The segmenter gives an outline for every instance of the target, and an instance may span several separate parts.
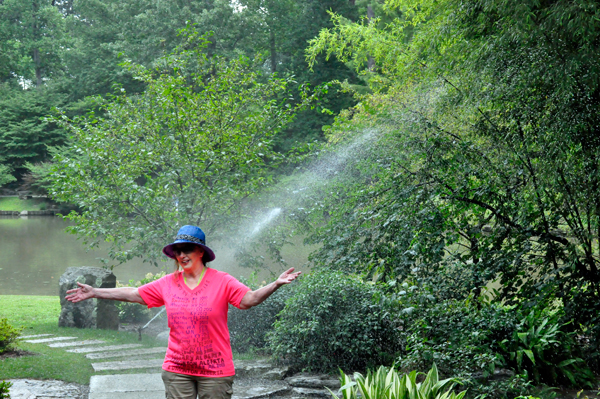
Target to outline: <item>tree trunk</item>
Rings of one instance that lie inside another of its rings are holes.
[[[40,49],[37,48],[33,49],[33,58],[35,65],[36,84],[36,88],[37,88],[41,87],[42,83],[42,76],[40,64],[41,64],[40,59],[39,50]]]
[[[275,43],[276,45],[275,37],[275,33],[273,28],[271,28],[270,31],[270,52],[271,68],[271,72],[274,73],[276,72],[276,65],[277,60],[276,53],[276,48]]]
[[[36,84],[36,88],[40,88],[42,83],[41,62],[39,48],[35,47],[32,51],[32,55],[35,66]],[[37,40],[38,36],[38,27],[39,9],[38,4],[35,0],[32,5],[33,9],[33,21],[32,26],[33,40]]]
[[[367,7],[367,19],[370,25],[375,16],[372,6],[369,4]],[[375,62],[372,56],[369,56],[368,61],[368,70],[370,71],[374,71],[375,69]]]

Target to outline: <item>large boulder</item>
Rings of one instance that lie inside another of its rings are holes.
[[[96,288],[112,288],[116,287],[116,278],[113,273],[105,269],[94,267],[85,266],[83,267],[69,267],[64,274],[60,277],[59,284],[61,309],[61,313],[59,319],[59,327],[96,328],[118,330],[119,324],[118,310],[115,301],[99,299],[93,299],[75,303],[71,303],[65,299],[66,293],[69,290],[77,287],[77,282],[90,285]]]

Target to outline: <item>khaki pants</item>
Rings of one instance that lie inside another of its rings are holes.
[[[230,399],[233,393],[232,388],[234,376],[226,377],[201,377],[174,373],[162,370],[162,378],[165,386],[166,396],[167,399]]]

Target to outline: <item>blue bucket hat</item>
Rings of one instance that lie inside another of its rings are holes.
[[[205,263],[215,260],[215,253],[205,244],[205,234],[198,226],[186,225],[179,229],[174,242],[165,246],[162,251],[168,258],[176,259],[173,248],[175,244],[186,243],[194,244],[202,248],[205,252],[202,260]]]

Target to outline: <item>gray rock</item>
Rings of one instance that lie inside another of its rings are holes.
[[[301,397],[316,398],[331,398],[331,394],[328,390],[324,389],[317,389],[307,388],[295,387],[291,389],[293,395],[297,395]]]
[[[161,343],[168,344],[170,330],[159,333],[156,337],[156,340]]]
[[[511,370],[505,369],[496,369],[493,374],[487,377],[488,378],[484,377],[483,373],[473,373],[471,376],[472,379],[479,380],[496,381],[505,380],[514,377],[515,373]]]
[[[289,372],[289,367],[276,367],[262,374],[261,378],[264,379],[273,381],[282,380],[284,379]]]
[[[268,372],[275,367],[266,359],[260,359],[258,360],[238,360],[234,361],[236,375],[242,378],[260,378],[264,374]]]
[[[274,396],[285,396],[290,389],[283,381],[267,381],[254,379],[250,380],[240,380],[236,378],[233,387],[233,394],[232,399],[249,399],[270,398]]]
[[[329,375],[325,374],[313,375],[304,373],[300,373],[286,379],[285,381],[292,386],[296,387],[318,389],[322,389],[326,387],[333,390],[336,390],[340,388],[340,383],[338,379],[334,378]]]
[[[102,268],[83,266],[85,267],[69,267],[59,280],[59,291],[61,306],[61,313],[59,317],[59,327],[96,328],[118,330],[119,323],[118,310],[114,301],[99,299],[93,299],[76,303],[71,303],[65,299],[67,290],[77,287],[77,282],[84,283],[96,288],[114,288],[116,285],[116,278],[114,274],[107,270]]]

